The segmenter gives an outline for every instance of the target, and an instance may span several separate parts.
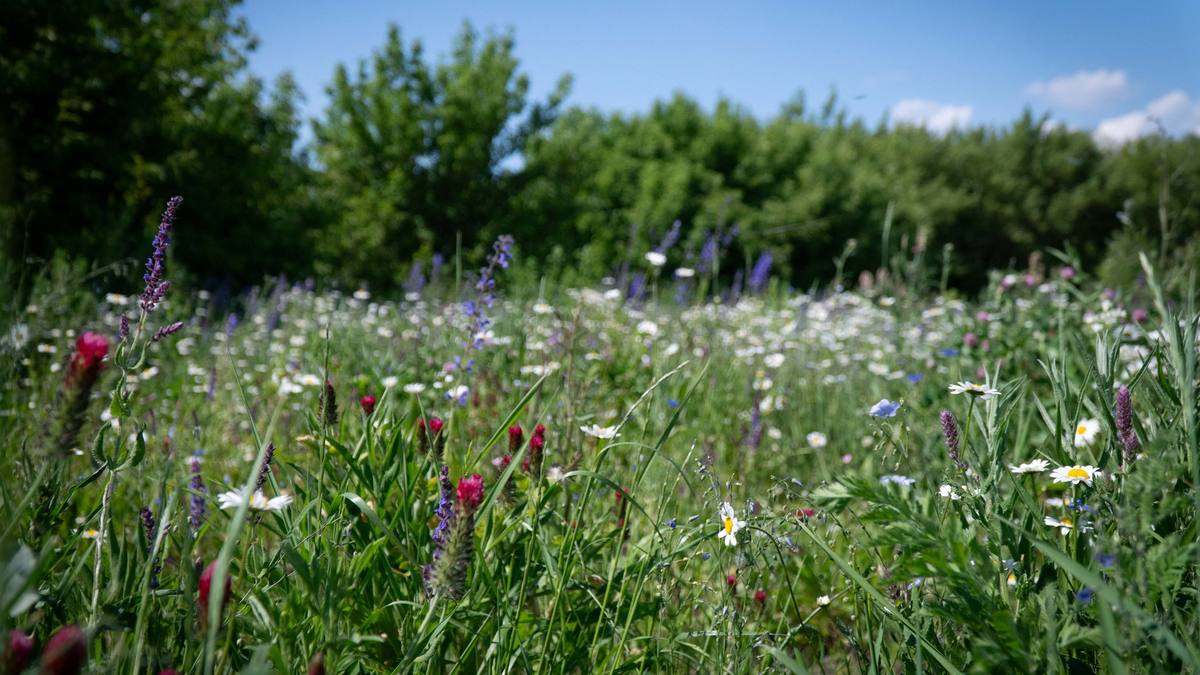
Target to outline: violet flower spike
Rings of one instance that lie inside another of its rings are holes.
[[[757,450],[760,446],[763,433],[760,408],[757,400],[751,412],[751,418],[750,429],[745,440],[746,446],[751,450]]]
[[[153,553],[154,540],[157,532],[157,526],[151,509],[147,506],[143,506],[140,511],[141,522],[146,536],[147,554]],[[160,566],[156,561],[152,570],[149,585],[151,589],[157,589],[159,586],[159,578]]]
[[[257,478],[254,492],[260,491],[263,487],[271,470],[274,455],[276,449],[273,442],[269,442],[264,455],[264,459]]]
[[[151,339],[152,342],[158,342],[164,338],[169,336],[179,331],[185,324],[181,321],[177,321],[159,328],[154,334]]]
[[[763,252],[756,261],[752,269],[748,284],[750,291],[755,294],[759,294],[765,290],[769,279],[770,270],[773,262],[773,258],[771,254],[767,252]]]
[[[948,410],[942,410],[939,417],[943,432],[945,442],[949,456],[958,468],[965,472],[967,468],[960,455],[960,445],[957,421],[952,413]]]
[[[1116,397],[1115,418],[1118,439],[1124,452],[1126,463],[1134,460],[1141,445],[1134,430],[1131,393],[1127,386],[1121,385],[1118,389]]]
[[[170,241],[170,233],[176,217],[176,212],[182,201],[182,197],[176,196],[170,199],[161,219],[158,231],[152,242],[153,250],[151,255],[146,264],[146,271],[144,278],[146,286],[141,296],[140,302],[143,312],[148,314],[154,310],[164,297],[171,283],[164,279],[166,251]]]
[[[191,460],[191,469],[192,477],[190,485],[194,493],[191,497],[189,519],[193,535],[195,536],[206,519],[206,500],[207,488],[203,481],[201,473],[201,463],[199,455],[195,453]]]
[[[682,224],[680,220],[676,220],[657,247],[653,250],[664,255],[677,243],[680,238]]]

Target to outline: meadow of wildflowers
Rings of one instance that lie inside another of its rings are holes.
[[[1197,315],[1189,296],[1165,294],[1148,259],[1142,287],[1101,290],[1076,268],[1001,274],[974,300],[913,292],[894,275],[872,274],[855,288],[788,292],[770,281],[771,257],[755,261],[742,293],[717,293],[721,240],[711,237],[695,269],[666,266],[676,234],[628,261],[626,280],[589,288],[510,288],[504,275],[520,244],[503,236],[477,274],[414,276],[400,301],[280,281],[235,298],[170,288],[169,247],[198,234],[184,206],[172,199],[152,245],[140,298],[98,292],[81,283],[41,283],[3,331],[0,395],[0,668],[4,673],[783,672],[1196,672],[1200,658],[1200,450],[1197,429]]]

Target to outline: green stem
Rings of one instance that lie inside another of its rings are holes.
[[[115,487],[115,472],[110,469],[108,473],[108,478],[102,498],[102,505],[100,515],[99,529],[94,545],[95,557],[93,576],[93,587],[90,611],[90,623],[94,626],[97,622],[97,613],[100,588],[102,564],[102,547],[107,534],[109,511],[111,500]]]

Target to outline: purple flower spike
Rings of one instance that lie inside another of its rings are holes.
[[[176,212],[182,201],[182,197],[176,196],[170,199],[161,219],[158,231],[152,242],[153,252],[146,264],[146,271],[144,278],[146,285],[140,300],[143,311],[150,314],[162,300],[170,286],[170,282],[164,279],[166,250],[169,244],[170,233],[176,217]]]

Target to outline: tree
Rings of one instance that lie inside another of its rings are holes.
[[[267,103],[261,83],[245,75],[245,53],[255,45],[246,25],[232,16],[232,0],[106,2],[13,0],[0,5],[0,224],[4,224],[3,252],[10,263],[28,255],[45,259],[58,249],[88,260],[107,261],[141,256],[166,198],[177,193],[186,197],[181,219],[206,235],[188,237],[188,225],[181,225],[176,257],[200,277],[246,283],[286,268],[292,258],[259,257],[257,265],[238,255],[252,247],[297,240],[296,232],[317,225],[301,187],[308,169],[294,150],[296,88],[284,79]]]
[[[528,141],[552,124],[569,89],[569,79],[564,77],[544,102],[528,103],[528,79],[519,73],[512,35],[481,37],[468,23],[458,37],[451,58],[433,68],[425,62],[420,41],[406,46],[397,27],[391,26],[384,46],[372,56],[370,68],[362,61],[353,77],[344,65],[337,68],[329,92],[331,100],[324,119],[314,124],[317,158],[323,169],[322,194],[339,209],[332,233],[322,248],[323,270],[340,278],[396,285],[408,274],[397,262],[453,249],[459,236],[469,245],[484,241],[511,223],[513,193],[520,189],[524,178],[518,157]]]

